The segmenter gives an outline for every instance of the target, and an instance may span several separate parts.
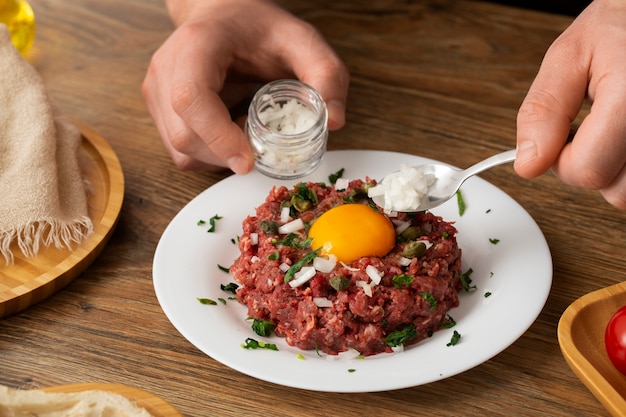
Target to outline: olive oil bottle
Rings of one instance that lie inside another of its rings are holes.
[[[12,43],[23,55],[27,53],[31,47],[33,43],[35,35],[35,19],[33,11],[29,3],[24,0],[0,0],[0,22],[8,27],[11,37]]]

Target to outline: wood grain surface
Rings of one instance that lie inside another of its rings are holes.
[[[179,334],[163,314],[153,291],[151,267],[155,246],[168,223],[187,202],[228,173],[178,172],[165,152],[141,95],[141,84],[152,53],[173,30],[161,0],[31,0],[37,19],[37,37],[29,59],[43,78],[52,98],[64,112],[81,120],[107,139],[120,159],[126,182],[124,202],[117,228],[103,252],[83,274],[53,296],[28,309],[0,320],[0,384],[16,387],[40,387],[87,382],[118,383],[147,390],[165,399],[186,416],[270,415],[275,416],[486,416],[605,416],[610,415],[572,371],[561,354],[556,331],[560,316],[573,301],[592,291],[624,281],[626,228],[625,213],[612,208],[595,192],[566,186],[549,173],[531,181],[517,177],[509,164],[486,172],[481,176],[515,198],[538,222],[552,251],[555,278],[549,300],[537,320],[519,340],[491,360],[457,376],[423,386],[388,392],[353,394],[316,393],[265,383],[237,372],[204,355]],[[481,2],[458,0],[369,0],[282,0],[287,8],[318,27],[350,68],[351,82],[346,127],[330,136],[330,149],[375,149],[405,152],[464,166],[514,146],[516,113],[548,46],[573,18]]]

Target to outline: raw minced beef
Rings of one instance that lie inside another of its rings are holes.
[[[291,189],[282,186],[272,188],[264,203],[256,208],[256,215],[245,218],[239,242],[240,255],[229,269],[239,285],[237,300],[248,307],[249,318],[273,321],[276,335],[283,336],[288,344],[306,350],[315,349],[332,355],[353,348],[365,356],[391,351],[395,344],[410,345],[426,338],[451,321],[447,311],[458,305],[457,292],[460,288],[461,251],[457,244],[455,226],[430,212],[399,213],[391,219],[396,223],[410,221],[411,230],[420,232],[406,238],[399,234],[395,247],[384,257],[362,257],[346,265],[339,262],[329,274],[317,271],[313,279],[293,289],[285,279],[285,265],[292,266],[313,250],[307,246],[307,231],[316,218],[331,208],[341,204],[373,204],[367,197],[367,187],[376,183],[372,179],[352,180],[344,191],[322,183],[299,183]],[[290,207],[290,220],[301,218],[306,228],[288,236],[278,234],[274,225],[285,223],[281,220],[281,211],[284,206]],[[402,254],[405,247],[416,240],[426,241],[427,249],[417,257],[408,258]],[[370,264],[383,274],[379,285],[372,283],[365,270]],[[340,277],[347,286],[338,290],[330,284],[333,277]],[[315,298],[329,299],[333,306],[321,307],[316,304]],[[359,281],[367,283],[365,287]]]

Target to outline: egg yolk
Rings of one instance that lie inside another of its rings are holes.
[[[324,213],[314,222],[309,231],[309,236],[312,240],[311,248],[315,249],[322,248],[323,253],[335,255],[341,262],[348,263],[365,256],[377,256],[382,257],[391,251],[395,245],[396,234],[394,226],[386,216],[370,207],[362,204],[344,204],[333,208]]]

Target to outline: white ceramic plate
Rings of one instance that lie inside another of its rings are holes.
[[[459,244],[463,251],[463,273],[472,267],[471,281],[478,289],[473,292],[460,291],[460,306],[449,312],[458,324],[453,328],[437,332],[430,338],[395,354],[381,354],[363,359],[331,360],[312,351],[305,351],[289,346],[279,337],[262,338],[253,333],[246,318],[246,308],[227,298],[230,294],[220,290],[220,285],[234,282],[229,274],[220,270],[218,264],[227,268],[238,255],[238,248],[233,242],[241,232],[241,222],[262,203],[273,185],[294,186],[298,181],[278,181],[254,172],[245,176],[232,176],[205,190],[180,211],[166,229],[156,249],[153,266],[153,276],[156,295],[166,315],[180,333],[199,349],[216,360],[247,375],[285,386],[328,392],[370,392],[404,388],[428,383],[455,375],[487,361],[517,340],[537,318],[547,300],[552,280],[552,264],[550,252],[542,232],[528,213],[504,192],[478,177],[470,178],[461,189],[467,209],[460,218],[456,198],[432,211],[448,221],[457,222]],[[375,151],[330,151],[317,171],[302,181],[328,181],[328,175],[345,167],[344,178],[381,178],[384,174],[398,169],[402,162],[413,165],[430,161],[420,157],[398,153]],[[280,351],[243,349],[241,345],[248,337],[277,344]],[[226,304],[206,305],[200,303],[197,298],[226,299]],[[459,344],[448,346],[454,329],[462,335]],[[210,218],[216,215],[223,217],[215,223],[215,232],[207,232]],[[207,225],[199,226],[198,220],[205,220]]]

